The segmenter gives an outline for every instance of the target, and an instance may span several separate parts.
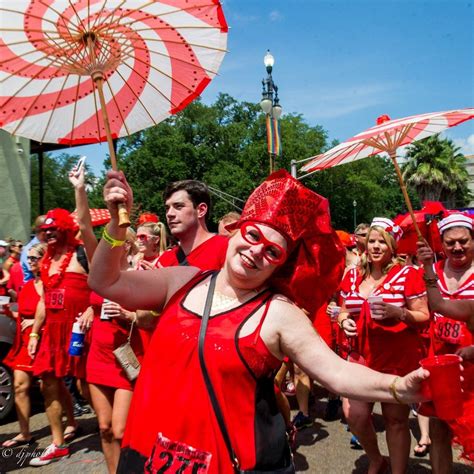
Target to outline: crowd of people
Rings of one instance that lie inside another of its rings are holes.
[[[69,444],[79,433],[70,384],[90,403],[97,417],[103,453],[109,472],[161,472],[165,469],[216,473],[251,472],[295,472],[292,457],[296,432],[310,426],[309,399],[313,381],[325,386],[329,393],[326,417],[334,420],[340,405],[352,435],[351,443],[365,450],[369,460],[368,473],[406,473],[411,443],[409,424],[410,407],[416,409],[421,434],[414,455],[429,455],[434,474],[449,473],[453,462],[451,443],[454,436],[463,446],[465,457],[474,462],[474,382],[474,340],[474,258],[473,219],[453,211],[438,222],[444,255],[435,255],[425,241],[419,241],[417,255],[399,256],[396,247],[403,230],[387,217],[377,217],[369,224],[359,224],[352,235],[332,230],[328,202],[282,170],[271,175],[251,194],[241,214],[231,212],[220,220],[218,235],[209,231],[211,201],[207,185],[194,179],[171,183],[164,192],[166,226],[155,213],[143,213],[137,220],[136,229],[119,227],[118,204],[133,208],[133,193],[122,172],[108,172],[103,197],[112,218],[98,239],[90,216],[83,169],[72,169],[69,179],[75,191],[77,222],[64,209],[54,209],[35,220],[35,237],[24,247],[16,240],[2,253],[3,271],[0,288],[16,302],[9,307],[18,324],[15,342],[5,361],[13,369],[19,434],[3,442],[4,448],[31,444],[29,390],[33,377],[40,377],[52,442],[43,453],[29,462],[33,466],[42,466],[69,455]],[[459,354],[464,364],[464,411],[457,420],[439,420],[425,388],[430,374],[420,367],[420,359],[436,354]],[[380,452],[371,416],[375,402],[381,403],[389,454],[388,460]],[[299,411],[292,420],[286,392],[295,391]],[[84,338],[82,354],[67,350],[76,342],[74,330]]]

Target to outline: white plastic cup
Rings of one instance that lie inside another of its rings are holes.
[[[341,307],[339,306],[332,306],[331,309],[331,320],[336,321],[340,313],[341,309]]]
[[[100,319],[103,320],[110,320],[110,318],[105,312],[105,308],[108,302],[109,304],[110,300],[104,298],[103,303],[101,307]]]
[[[373,308],[374,303],[383,303],[383,297],[379,295],[371,295],[367,298],[371,311],[371,315],[372,319],[380,320],[383,319],[383,316],[375,314],[374,315]]]

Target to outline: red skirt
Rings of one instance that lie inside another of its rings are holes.
[[[52,374],[56,377],[73,376],[77,378],[85,378],[86,347],[82,356],[70,356],[68,352],[69,348],[73,324],[80,313],[84,312],[89,305],[90,290],[87,284],[87,275],[77,273],[67,272],[57,288],[64,290],[62,308],[46,308],[46,314],[45,325],[39,349],[34,361],[33,370],[34,375],[41,375],[47,373]]]
[[[41,296],[36,291],[33,279],[23,286],[18,295],[18,311],[19,315],[16,320],[17,324],[15,339],[13,345],[3,362],[13,370],[19,370],[30,373],[33,372],[33,360],[28,354],[28,350],[29,336],[32,330],[32,325],[23,331],[21,329],[21,324],[24,319],[34,319],[36,308]]]

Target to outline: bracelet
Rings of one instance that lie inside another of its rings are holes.
[[[41,336],[37,333],[31,332],[29,336],[30,338],[34,338],[39,339],[40,337]]]
[[[149,313],[154,317],[158,317],[161,313],[158,312],[153,310],[150,310]]]
[[[439,281],[439,277],[436,275],[433,277],[428,277],[425,273],[423,276],[423,279],[427,285],[430,284],[435,284],[436,286],[438,279]]]
[[[343,324],[345,320],[350,319],[347,317],[345,318],[344,318],[338,321],[338,325],[342,330],[343,328]]]
[[[125,244],[125,240],[118,240],[113,238],[108,232],[106,227],[104,227],[102,234],[102,238],[113,248],[122,246]]]
[[[400,398],[398,393],[396,389],[396,385],[398,381],[401,378],[398,376],[396,376],[393,380],[391,384],[389,386],[389,391],[392,396],[396,402],[400,404],[404,404],[404,403]]]

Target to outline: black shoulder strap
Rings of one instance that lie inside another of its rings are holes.
[[[178,245],[177,255],[177,259],[180,266],[189,266],[189,262],[187,261],[187,257],[180,245]]]
[[[78,261],[84,269],[86,273],[89,273],[89,266],[87,257],[84,246],[81,245],[77,247],[76,251],[77,255],[77,259]]]
[[[233,466],[235,471],[238,472],[239,468],[239,463],[232,447],[230,439],[220,407],[217,397],[214,391],[210,377],[205,363],[204,354],[204,344],[212,303],[217,276],[219,272],[215,272],[211,277],[200,328],[198,345],[199,359],[201,368],[206,386],[215,414],[217,420]]]

